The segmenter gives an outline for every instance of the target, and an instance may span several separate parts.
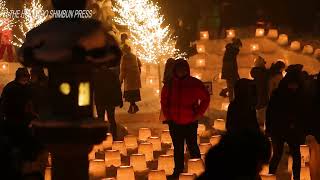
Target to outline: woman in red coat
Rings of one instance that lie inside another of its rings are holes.
[[[201,158],[200,151],[197,142],[197,135],[198,119],[203,116],[210,103],[210,97],[209,93],[201,81],[191,76],[190,75],[190,70],[188,62],[182,59],[176,60],[176,62],[173,71],[174,74],[171,82],[164,85],[161,96],[161,105],[165,118],[168,120],[169,124],[170,133],[173,141],[175,166],[173,177],[178,177],[180,173],[182,173],[184,169],[184,141],[186,141],[190,154],[190,158]]]

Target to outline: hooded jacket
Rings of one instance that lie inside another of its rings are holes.
[[[205,112],[209,105],[210,101],[210,96],[208,91],[200,80],[191,76],[190,75],[190,68],[186,60],[177,60],[173,72],[175,72],[175,69],[179,66],[187,66],[189,71],[187,76],[183,79],[179,79],[175,73],[173,79],[171,83],[166,83],[162,89],[161,98],[161,105],[164,115],[167,120],[171,120],[175,123],[181,125],[186,125],[194,123],[196,121],[195,117],[204,115]]]

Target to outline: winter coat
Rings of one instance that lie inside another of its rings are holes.
[[[237,55],[238,55],[240,50],[233,45],[231,44],[227,44],[226,46],[226,50],[223,58],[222,73],[222,74],[221,78],[227,80],[231,80],[235,82],[235,81],[239,79],[238,69],[237,60]]]
[[[268,72],[266,68],[262,67],[253,67],[250,73],[252,77],[253,77],[256,84],[257,102],[257,104],[256,109],[260,109],[266,107],[268,103],[269,98],[268,83]]]
[[[198,116],[203,116],[209,105],[210,101],[210,96],[208,91],[200,80],[190,76],[190,68],[189,71],[189,75],[183,79],[179,79],[175,74],[171,83],[165,84],[162,90],[161,97],[161,106],[164,116],[167,120],[171,120],[180,125],[188,125],[193,123],[197,120],[195,118]],[[176,66],[180,65],[178,63]]]
[[[257,119],[255,107],[256,101],[255,91],[256,89],[255,85],[253,81],[248,79],[241,79],[236,82],[234,90],[235,94],[235,98],[230,104],[228,108],[227,115],[226,128],[228,133],[236,133],[249,130],[250,131],[259,132],[259,127]]]
[[[4,87],[1,97],[1,104],[4,115],[9,122],[11,124],[25,127],[29,124],[32,112],[32,101],[30,87],[27,85],[22,85],[15,81],[13,81],[9,83]]]
[[[93,77],[94,90],[95,104],[98,106],[104,106],[106,105],[115,107],[121,105],[122,101],[122,96],[121,87],[119,79],[119,77],[111,70],[107,68],[100,68],[95,71]]]
[[[141,88],[141,76],[140,78],[141,72],[141,63],[140,61],[134,54],[130,53],[124,55],[121,61],[120,70],[120,81],[121,83],[124,82],[124,91],[137,90]]]
[[[30,85],[32,96],[32,101],[34,108],[35,112],[39,115],[40,119],[43,119],[47,117],[50,113],[51,108],[49,103],[48,102],[50,99],[50,90],[48,86],[48,80],[46,79],[40,80],[42,81],[31,83]]]
[[[300,89],[295,93],[290,92],[286,90],[287,84],[287,80],[285,77],[280,83],[279,88],[275,90],[270,99],[269,105],[267,109],[266,118],[266,132],[271,135],[271,137],[285,138],[286,141],[293,143],[300,144],[304,143],[306,129],[305,125],[305,121],[308,117],[306,114],[306,105],[303,94]]]
[[[175,34],[173,34],[177,37],[176,48],[177,49],[178,49],[182,52],[188,52],[190,47],[191,36],[189,31],[186,27],[182,26],[183,27],[179,26],[176,29]]]
[[[269,78],[269,86],[268,84],[269,88],[269,96],[270,98],[275,89],[277,89],[281,80],[283,79],[283,75],[280,73],[274,75],[270,77]]]
[[[241,102],[234,101],[232,102],[231,102],[228,108],[227,116],[226,127],[228,133],[234,133],[243,131],[248,130],[255,131],[259,131],[259,125],[257,120],[256,111],[254,107],[241,103]]]
[[[308,111],[306,115],[309,115],[307,123],[308,129],[308,135],[312,135],[316,138],[319,143],[320,141],[320,119],[319,121],[320,114],[320,110],[319,112],[320,106],[320,87],[319,80],[314,80],[312,84],[312,89],[306,92],[306,93],[305,97],[309,99],[308,102],[308,107],[307,109]]]

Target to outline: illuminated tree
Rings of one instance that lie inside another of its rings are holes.
[[[174,57],[177,53],[177,49],[175,49],[176,41],[172,39],[172,36],[169,30],[169,26],[163,26],[164,18],[159,11],[159,7],[154,3],[149,0],[116,0],[115,7],[114,5],[113,9],[116,14],[115,20],[119,25],[123,25],[127,26],[130,33],[130,37],[129,38],[132,42],[133,49],[135,49],[137,54],[138,58],[144,61],[151,63],[157,63],[157,64],[170,57]]]
[[[5,30],[11,30],[13,25],[14,24],[12,19],[8,17],[9,15],[9,11],[7,7],[6,6],[6,1],[0,0],[0,28],[2,31]]]
[[[43,9],[43,7],[39,1],[40,0],[32,0],[30,4],[24,4],[24,10],[23,8],[24,15],[23,19],[19,26],[21,32],[23,37],[21,38],[17,37],[16,35],[14,36],[17,40],[18,42],[16,43],[12,43],[16,46],[20,47],[23,43],[27,33],[28,32],[34,28],[38,26],[45,21],[47,17],[44,12]]]

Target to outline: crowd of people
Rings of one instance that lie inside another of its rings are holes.
[[[226,179],[231,180],[246,179],[255,180],[260,179],[259,173],[263,164],[270,163],[269,174],[275,174],[284,149],[284,143],[288,144],[293,160],[293,180],[299,180],[301,164],[300,145],[305,144],[306,135],[313,135],[320,143],[320,125],[316,117],[319,117],[320,99],[320,75],[310,75],[303,70],[303,66],[298,64],[287,66],[281,61],[277,61],[268,68],[263,57],[257,57],[250,73],[253,80],[242,78],[238,74],[237,56],[242,46],[241,40],[235,38],[228,44],[222,62],[222,79],[226,80],[227,87],[220,92],[221,96],[229,98],[230,104],[227,112],[226,131],[219,144],[211,149],[206,156],[206,171],[197,179]],[[40,153],[45,151],[43,146],[33,137],[30,122],[35,119],[44,120],[50,115],[50,81],[42,67],[34,66],[29,73],[28,68],[19,68],[16,72],[16,78],[5,86],[0,98],[0,153],[7,156],[1,156],[0,162],[2,170],[11,175],[12,179],[23,179],[22,167],[24,162],[34,161]],[[170,58],[166,64],[161,95],[161,108],[165,121],[168,125],[174,148],[174,160],[175,164],[174,173],[168,178],[177,179],[184,170],[184,143],[186,143],[191,158],[202,158],[197,141],[198,120],[203,117],[210,104],[210,94],[200,79],[191,76],[188,61],[184,59],[174,59]],[[120,65],[115,67],[101,66],[95,66],[92,76],[94,99],[99,120],[104,122],[106,113],[112,135],[114,140],[120,140],[115,115],[115,107],[123,108],[124,100],[129,103],[128,113],[133,114],[139,111],[137,102],[141,101],[141,62],[134,53],[128,42],[128,34],[122,34],[120,45],[122,56]],[[58,54],[62,57],[70,57],[59,54],[62,50],[56,47],[49,54]],[[184,42],[176,44],[182,48],[187,48],[191,44]],[[68,48],[73,44],[70,39],[66,39]],[[274,154],[271,157],[271,146]],[[36,37],[37,33],[30,36]],[[33,54],[29,52],[30,58]],[[27,40],[31,40],[29,35]]]
[[[209,151],[206,160],[206,171],[198,179],[209,179],[213,177],[224,177],[228,175],[232,179],[244,178],[253,179],[259,179],[259,173],[263,164],[270,163],[269,174],[275,174],[284,150],[284,143],[288,144],[293,161],[293,179],[300,179],[301,158],[300,151],[300,145],[305,144],[306,135],[313,135],[319,142],[320,138],[319,123],[314,117],[318,117],[320,90],[319,75],[310,75],[303,70],[303,66],[299,64],[287,66],[283,61],[277,61],[267,68],[265,60],[260,56],[255,59],[253,67],[250,73],[253,80],[241,78],[238,73],[237,58],[242,44],[240,39],[235,39],[227,45],[222,68],[222,78],[226,80],[227,88],[222,90],[220,96],[229,97],[230,103],[227,113],[226,126],[227,133],[223,137],[220,143]],[[176,179],[184,170],[184,142],[186,142],[191,158],[201,158],[200,152],[197,142],[197,136],[198,120],[202,118],[210,103],[210,97],[209,93],[201,81],[191,76],[188,61],[184,59],[170,59],[166,63],[163,82],[164,86],[161,92],[161,107],[165,120],[168,125],[173,142],[175,167],[174,172],[169,178]],[[34,160],[39,153],[43,150],[41,144],[32,137],[29,125],[33,119],[45,119],[50,113],[48,78],[45,73],[43,68],[33,67],[29,73],[28,68],[18,68],[15,80],[6,85],[1,96],[2,137],[8,137],[6,145],[20,150],[18,155],[19,159],[8,167],[14,173],[18,173],[17,164]],[[141,101],[140,89],[141,85],[140,75],[141,71],[141,62],[132,52],[130,46],[126,43],[127,35],[123,34],[122,59],[119,67],[111,68],[103,66],[96,67],[93,75],[94,93],[98,119],[104,121],[106,112],[112,135],[115,140],[119,139],[117,132],[117,125],[115,117],[115,107],[123,108],[123,99],[130,104],[128,113],[135,113],[139,111],[136,102]],[[239,168],[244,160],[246,166]],[[237,171],[233,174],[228,174],[229,171]],[[121,88],[124,83],[124,94]],[[274,154],[271,156],[271,146]],[[239,153],[245,157],[239,157]],[[229,164],[233,164],[231,170]],[[268,137],[271,139],[271,145]]]
[[[312,135],[319,141],[320,140],[318,116],[319,106],[319,75],[310,75],[305,71],[303,71],[303,65],[299,64],[289,65],[286,69],[286,64],[281,61],[274,62],[269,69],[266,66],[266,61],[260,56],[255,59],[254,65],[250,73],[254,80],[244,79],[239,79],[235,81],[234,86],[227,86],[228,94],[220,94],[224,96],[229,96],[230,102],[227,114],[226,130],[228,134],[232,134],[246,131],[263,132],[266,136],[271,138],[273,155],[270,161],[269,174],[276,174],[277,169],[282,156],[285,142],[289,145],[290,154],[293,159],[293,179],[297,180],[300,179],[301,160],[300,145],[306,144],[306,135]],[[227,45],[223,63],[223,67],[230,63],[235,65],[224,70],[233,72],[235,78],[239,78],[236,66],[237,62],[236,54],[228,48],[228,46],[237,46],[238,39],[234,39],[233,42]]]
[[[24,174],[23,169],[26,163],[31,163],[44,153],[48,154],[41,143],[33,136],[32,132],[31,121],[36,120],[46,120],[52,118],[52,109],[49,103],[51,99],[50,81],[45,72],[45,68],[38,66],[33,66],[30,71],[25,67],[17,69],[14,80],[5,86],[0,97],[0,139],[1,146],[0,151],[7,156],[3,156],[7,159],[1,159],[1,163],[5,169],[6,174],[10,174],[10,178],[17,179],[22,179],[31,177],[35,178],[43,176],[44,170],[36,174]],[[115,115],[115,107],[123,108],[123,99],[131,104],[127,112],[132,114],[137,113],[139,109],[136,102],[141,101],[141,97],[140,93],[141,83],[140,75],[141,71],[141,61],[132,53],[131,48],[126,42],[121,47],[122,55],[121,63],[117,66],[113,67],[105,66],[95,66],[92,75],[92,80],[94,95],[94,99],[98,120],[109,122],[109,128],[114,140],[119,139],[118,134],[118,130]],[[125,42],[127,35],[123,34],[123,41]],[[121,91],[123,85],[124,93]],[[107,113],[107,119],[104,118]],[[45,159],[44,165],[47,163]]]
[[[302,64],[294,64],[287,67],[285,63],[280,60],[273,63],[267,69],[265,59],[258,55],[250,72],[252,79],[239,78],[237,59],[242,44],[241,40],[234,38],[231,43],[227,44],[222,67],[222,79],[226,80],[227,87],[220,92],[220,96],[229,97],[230,103],[227,113],[226,126],[226,132],[219,144],[210,150],[206,157],[206,171],[198,179],[261,179],[259,174],[263,164],[270,164],[269,173],[275,175],[283,152],[285,143],[287,143],[293,160],[293,180],[300,180],[301,159],[300,145],[306,144],[306,135],[312,135],[319,143],[320,139],[318,117],[319,105],[320,75],[309,75],[303,68]],[[184,168],[184,141],[186,142],[191,158],[200,158],[199,149],[196,141],[198,121],[207,109],[210,101],[210,95],[199,80],[190,76],[190,69],[187,61],[182,59],[175,60],[168,59],[165,67],[164,78],[164,85],[161,96],[161,105],[164,122],[168,124],[173,141],[175,166],[174,172],[170,178],[177,179]],[[271,157],[271,148],[274,152]]]

